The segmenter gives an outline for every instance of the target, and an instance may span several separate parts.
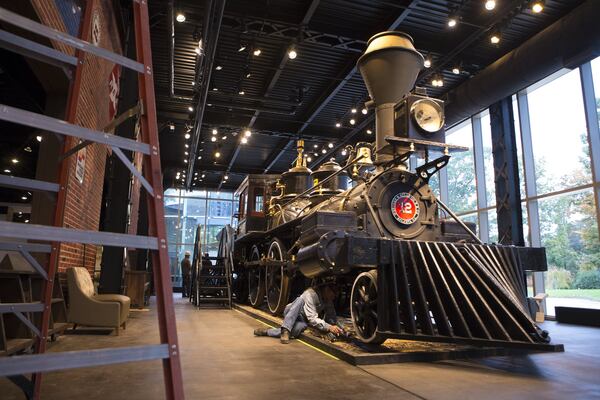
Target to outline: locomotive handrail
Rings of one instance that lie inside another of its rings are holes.
[[[316,188],[322,185],[349,168],[351,166],[355,164],[359,161],[366,157],[365,155],[361,155],[343,167],[339,170],[333,173],[314,186],[297,195],[289,201],[280,207],[285,207],[293,202],[297,199],[307,194]]]

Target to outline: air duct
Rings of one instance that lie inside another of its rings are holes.
[[[525,88],[563,68],[574,68],[583,63],[600,55],[600,24],[598,20],[600,13],[600,0],[588,0],[561,19],[537,34],[524,43],[481,71],[471,79],[452,90],[448,94],[446,110],[446,125],[449,127],[477,113],[492,104]]]
[[[405,33],[392,31],[378,33],[369,39],[367,49],[357,62],[357,66],[362,76],[370,96],[375,106],[376,112],[376,162],[381,162],[391,158],[390,154],[384,155],[381,150],[386,145],[385,136],[394,136],[394,106],[414,87],[418,74],[423,67],[424,61],[423,56],[415,50],[412,38]]]

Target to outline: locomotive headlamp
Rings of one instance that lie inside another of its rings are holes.
[[[437,102],[427,99],[421,99],[412,104],[410,112],[412,117],[419,128],[428,133],[434,133],[439,131],[444,126],[444,113],[442,108]]]

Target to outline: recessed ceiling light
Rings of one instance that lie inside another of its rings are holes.
[[[189,155],[188,151],[185,151],[184,153],[185,155]]]
[[[241,142],[243,144],[247,144],[248,140],[246,137],[242,137]]]
[[[246,93],[242,90],[241,90],[237,93],[240,95],[244,95]]]
[[[18,159],[14,158],[10,161],[14,164],[16,164],[20,161]]]
[[[424,67],[426,68],[430,68],[431,66],[431,60],[428,58],[427,57],[424,61]]]
[[[218,91],[218,88],[215,87],[211,90],[215,91]]]
[[[175,130],[175,125],[173,124],[169,124],[169,128],[171,131]]]
[[[318,148],[318,144],[314,144],[313,146],[314,148]]]
[[[189,106],[188,109],[189,112],[193,112],[194,108],[191,106]]]
[[[260,55],[262,51],[260,49],[256,49],[253,51],[253,55],[256,56],[260,56]]]
[[[29,199],[25,196],[22,196],[21,198],[22,200],[26,200]]]
[[[212,136],[211,139],[212,142],[216,142],[217,139],[216,136]]]
[[[28,146],[24,148],[24,151],[31,153],[32,151],[31,147]]]
[[[225,175],[224,178],[226,180],[228,180],[229,177],[227,176],[229,175]]]
[[[363,108],[361,111],[362,114],[365,115],[369,112],[368,111],[367,108]]]
[[[42,137],[43,136],[39,135],[37,137],[36,135],[36,139],[38,142],[42,142]]]
[[[184,14],[182,13],[178,13],[176,17],[177,22],[181,22],[179,23],[185,22],[186,18]]]
[[[221,153],[220,152],[216,152],[215,154],[215,158],[219,158],[221,155]]]
[[[217,129],[213,129],[212,132],[213,135],[217,135],[218,134],[218,130]]]
[[[457,74],[456,75],[460,74],[460,70],[459,67],[454,67],[452,70],[453,74]]]
[[[220,65],[217,65],[215,69],[218,71],[222,70],[224,68]]]
[[[531,6],[532,11],[537,14],[542,12],[544,8],[544,1],[542,0],[534,0]]]
[[[246,45],[241,44],[238,50],[238,52],[240,52],[244,51],[247,47]]]
[[[367,129],[366,133],[367,131],[367,134],[372,134],[372,130],[371,129]]]
[[[341,154],[342,156],[346,156],[347,155],[347,151],[345,149],[343,150],[342,150]]]
[[[246,137],[250,137],[252,133],[251,130],[246,130],[244,133]]]
[[[227,138],[227,136],[222,136],[222,140],[226,140]]]
[[[335,124],[336,128],[337,128],[341,127],[341,123],[338,122]]]
[[[7,173],[11,173],[11,170],[7,169],[3,169],[5,170],[2,172]]]
[[[494,0],[486,0],[485,3],[485,8],[489,11],[493,10],[496,6],[496,1]]]
[[[321,153],[322,151],[322,154],[326,154],[327,150],[326,152],[326,149],[322,149]]]
[[[185,148],[189,148],[189,144],[188,146],[187,142],[184,146]]]
[[[197,160],[201,160],[202,156],[198,156]]]
[[[500,41],[500,35],[497,33],[495,33],[490,36],[490,42],[493,44],[498,44]]]
[[[352,108],[351,111],[352,115],[353,114],[357,113],[357,109],[356,108]]]
[[[253,75],[249,72],[246,73],[246,78],[249,78]]]
[[[452,16],[448,19],[447,25],[452,28],[456,26],[457,24],[457,18]]]
[[[307,157],[307,162],[311,162],[312,160],[312,158],[311,157]]]
[[[329,143],[328,146],[329,148],[333,148],[334,147],[333,143]]]
[[[188,163],[188,160],[186,159],[184,159],[184,163]]]
[[[184,136],[185,139],[189,139],[191,135],[188,133],[187,132]]]
[[[355,125],[356,122],[355,119],[350,119],[349,123],[352,125]]]

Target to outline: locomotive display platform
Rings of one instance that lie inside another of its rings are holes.
[[[506,348],[498,347],[477,347],[468,345],[452,343],[428,342],[409,340],[389,339],[382,345],[369,345],[362,343],[355,339],[332,341],[325,336],[309,328],[298,338],[314,347],[353,365],[369,365],[414,362],[429,362],[449,360],[467,359],[513,355],[524,355],[539,352],[531,349]],[[281,325],[282,319],[276,316],[271,315],[268,311],[254,308],[250,306],[237,303],[232,303],[233,308],[266,324],[275,327]],[[352,331],[352,324],[348,322],[346,326],[346,331]]]

